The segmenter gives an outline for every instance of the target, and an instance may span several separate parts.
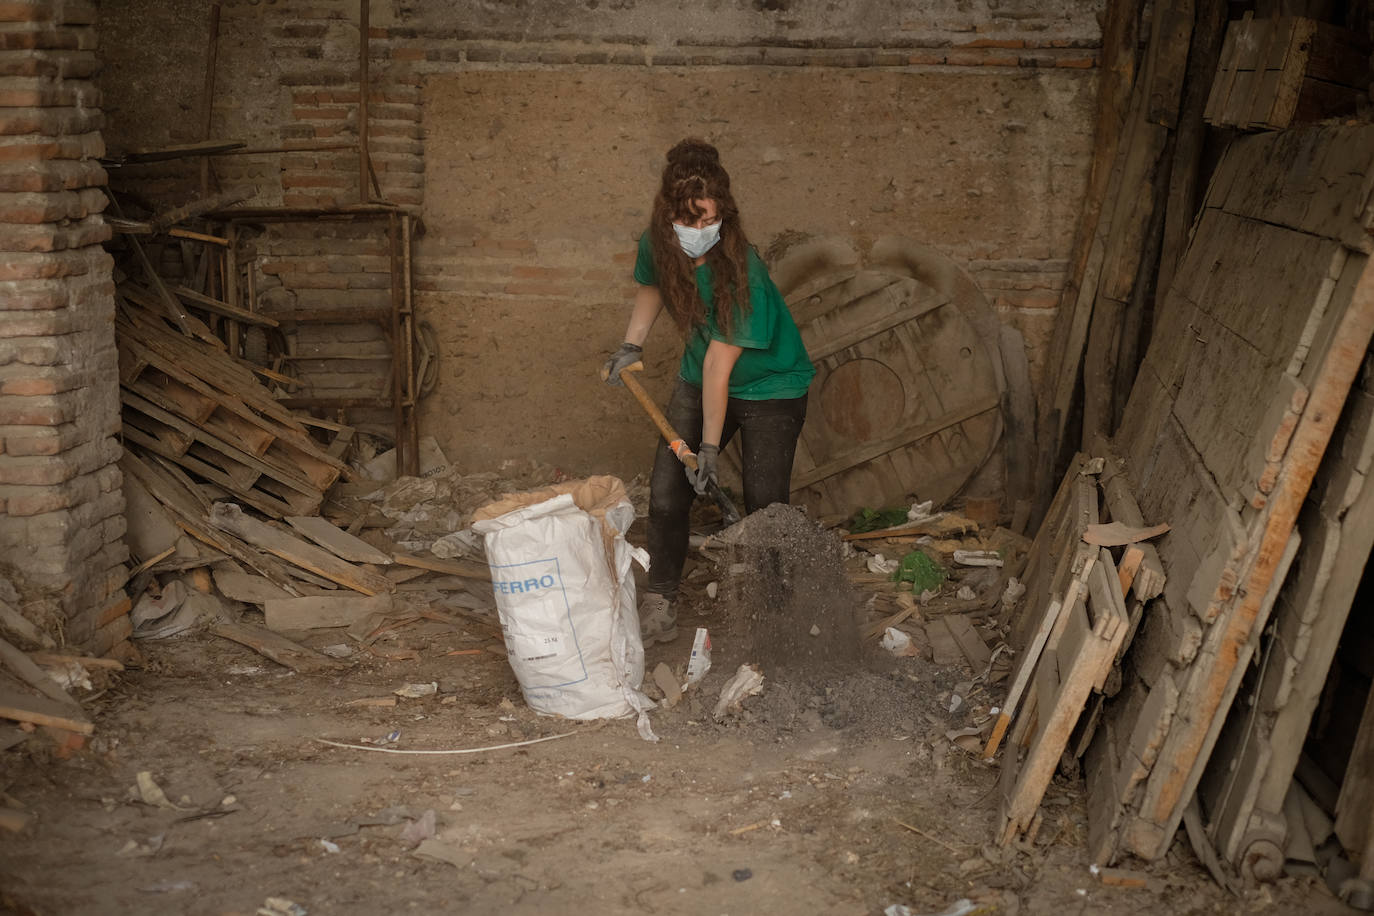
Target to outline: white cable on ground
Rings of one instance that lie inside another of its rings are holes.
[[[395,754],[418,755],[453,755],[472,754],[526,746],[576,735],[593,729],[584,729],[518,742],[491,746],[463,749],[434,750],[390,748],[343,743],[315,737],[314,741],[331,746],[350,749]]]

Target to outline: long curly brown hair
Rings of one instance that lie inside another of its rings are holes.
[[[750,309],[747,256],[749,244],[742,227],[738,209],[730,189],[730,179],[714,146],[700,139],[687,138],[669,150],[660,186],[653,203],[650,231],[659,288],[670,315],[684,333],[705,320],[705,308],[696,286],[694,265],[681,248],[672,226],[673,220],[694,221],[703,213],[694,201],[705,198],[715,201],[721,224],[720,241],[704,256],[712,272],[713,302],[717,325],[725,336],[730,336],[736,305],[742,316]]]

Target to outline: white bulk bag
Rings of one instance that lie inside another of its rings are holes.
[[[629,545],[624,536],[635,516],[620,479],[602,476],[510,496],[476,511],[472,529],[483,536],[509,660],[529,706],[539,712],[579,719],[618,717],[641,713],[640,732],[652,737],[644,711],[654,704],[638,690],[644,675],[644,652],[639,630],[631,561],[647,566],[647,554]]]

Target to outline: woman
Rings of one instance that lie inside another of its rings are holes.
[[[745,512],[788,501],[792,463],[805,416],[808,386],[815,373],[789,310],[762,261],[745,236],[727,174],[713,145],[687,138],[669,150],[648,230],[640,239],[634,277],[639,286],[623,343],[606,364],[608,382],[619,385],[619,371],[641,359],[642,345],[658,315],[665,307],[686,340],[678,381],[665,415],[698,457],[699,471],[692,476],[661,440],[653,466],[648,527],[649,571],[647,589],[639,608],[645,645],[676,638],[676,598],[689,540],[689,514],[694,493],[702,495],[716,478],[719,451],[739,430],[742,441]]]

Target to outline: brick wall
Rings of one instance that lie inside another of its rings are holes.
[[[58,619],[37,622],[62,628],[67,643],[101,654],[123,641],[130,631],[122,588],[126,572],[121,477],[116,462],[120,454],[117,363],[114,345],[111,259],[100,245],[111,235],[103,220],[105,172],[95,160],[102,152],[100,98],[92,80],[97,70],[94,5],[80,0],[6,0],[0,3],[0,574],[18,589],[21,610],[41,617],[44,604],[56,607]]]
[[[836,8],[819,0],[700,4],[547,2],[535,16],[525,5],[372,0],[371,7],[369,148],[382,197],[417,211],[426,231],[415,247],[417,309],[437,328],[442,354],[439,388],[420,410],[423,431],[437,436],[450,457],[477,467],[520,453],[583,470],[634,473],[648,453],[639,423],[593,384],[594,364],[621,335],[631,287],[626,259],[646,213],[661,151],[684,133],[704,134],[720,143],[743,195],[751,236],[762,248],[791,235],[908,236],[945,254],[979,283],[1001,319],[1023,330],[1038,383],[1088,163],[1102,0],[935,1],[914,14],[909,3],[882,0]],[[222,6],[213,134],[258,145],[308,146],[356,141],[358,126],[358,0],[226,0]],[[204,68],[206,4],[125,0],[109,11],[112,110],[111,144],[119,148],[199,139],[198,92]],[[256,204],[335,205],[358,200],[358,159],[352,148],[216,159],[220,184],[257,186]],[[297,268],[314,255],[292,253],[303,241],[263,237],[257,251],[279,296],[387,303],[385,289],[368,292],[367,266],[332,265],[327,278]],[[189,164],[121,170],[114,182],[173,203],[192,195],[197,172]],[[784,97],[758,115],[757,98],[800,74],[816,75],[837,106]],[[673,334],[660,327],[651,341],[649,382],[663,395],[671,372]],[[879,83],[894,101],[887,113],[859,101]],[[145,61],[150,35],[178,34],[178,43],[157,42],[155,66]],[[304,370],[344,382],[334,367],[301,363]],[[502,73],[516,77],[514,88],[492,103]],[[698,82],[712,90],[699,108],[687,97]],[[812,137],[773,128],[815,124]],[[657,95],[616,108],[652,84]],[[509,421],[514,411],[529,419],[526,429]]]

